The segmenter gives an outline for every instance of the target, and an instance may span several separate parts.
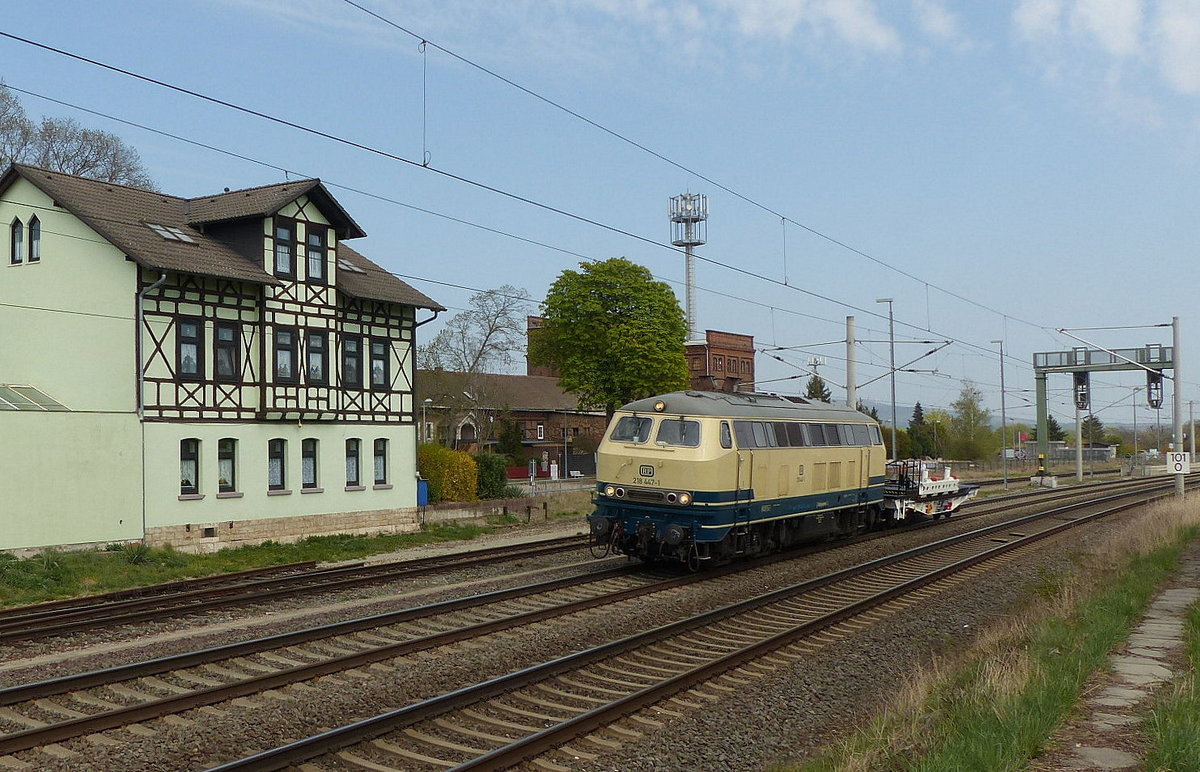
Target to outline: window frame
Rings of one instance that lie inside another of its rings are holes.
[[[301,490],[312,490],[319,487],[319,440],[315,438],[306,438],[301,440]],[[311,460],[311,467],[306,462]],[[311,477],[308,473],[311,468]]]
[[[214,325],[214,353],[214,380],[229,382],[236,382],[241,380],[241,359],[240,355],[241,339],[241,326],[238,322],[226,320],[215,320]],[[221,372],[221,351],[228,351],[232,361],[232,373],[227,375]],[[227,341],[222,340],[222,331],[232,331],[232,340]]]
[[[346,487],[353,487],[361,486],[362,475],[361,472],[361,438],[347,438],[345,447],[346,461]],[[350,479],[350,461],[353,457],[354,463],[354,478]]]
[[[218,450],[217,454],[218,462],[218,493],[232,493],[237,491],[237,438],[220,438],[218,442]],[[222,468],[223,462],[228,462],[228,469],[229,473],[227,477],[222,475]]]
[[[180,442],[179,456],[180,460],[180,496],[194,496],[199,495],[200,489],[199,483],[200,469],[200,453],[201,441],[197,438],[182,438]],[[184,470],[185,464],[191,463],[192,481],[190,485],[185,485]]]
[[[305,226],[304,255],[305,259],[305,281],[312,284],[319,284],[324,285],[328,283],[328,227],[306,221]],[[314,246],[311,240],[314,235],[318,235],[320,254],[320,275],[314,276],[311,271],[314,254]]]
[[[176,376],[179,380],[196,381],[202,381],[205,377],[204,336],[205,328],[204,319],[199,317],[181,316],[176,319]],[[185,373],[184,368],[184,345],[194,346],[196,363],[194,373]],[[184,325],[194,325],[196,330],[195,338],[184,338]]]
[[[391,339],[372,337],[370,341],[370,355],[369,359],[370,387],[371,391],[391,391],[390,359],[391,347]],[[382,346],[383,350],[381,359],[382,365],[382,384],[377,384],[375,375],[376,351],[376,346]]]
[[[376,438],[373,443],[373,467],[372,476],[374,480],[374,485],[379,486],[388,484],[388,451],[389,441],[385,438]],[[382,477],[379,475],[382,468]]]
[[[274,381],[278,383],[296,384],[300,382],[300,371],[298,359],[297,329],[292,327],[275,327],[273,331],[274,365],[272,369]],[[291,376],[280,376],[280,355],[281,351],[286,351],[290,354]],[[290,343],[281,347],[279,338],[282,333],[290,336]]]
[[[340,374],[342,388],[363,389],[363,335],[343,335],[341,339],[342,356]],[[347,376],[352,362],[354,366],[354,379]],[[350,351],[350,343],[354,344],[354,352]]]
[[[280,278],[295,279],[297,263],[297,220],[277,216],[272,218],[272,275]],[[280,246],[288,246],[289,264],[286,270],[280,270]],[[280,233],[284,229],[288,234],[288,239],[280,239]]]
[[[327,330],[306,330],[305,335],[304,367],[305,382],[314,385],[329,385],[329,368],[328,345],[329,335]],[[321,366],[319,375],[315,377],[312,374],[312,365],[314,356],[319,356],[319,361]],[[319,341],[319,345],[313,345]]]
[[[15,217],[10,224],[10,265],[20,265],[24,260],[24,226],[19,217]]]
[[[28,233],[28,245],[27,264],[39,263],[41,260],[41,225],[40,220],[35,214],[31,218],[27,227]]]
[[[286,466],[287,440],[283,438],[268,439],[268,460],[267,479],[269,491],[281,491],[286,490],[286,483],[287,479]],[[276,460],[279,462],[279,483],[271,483],[271,462]]]

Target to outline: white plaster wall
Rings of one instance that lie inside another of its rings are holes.
[[[268,424],[238,423],[146,423],[146,463],[147,527],[318,514],[403,508],[416,506],[415,430],[413,426],[353,424],[298,424],[294,422],[272,422]],[[200,438],[199,499],[180,499],[179,441],[184,438]],[[218,497],[217,458],[218,440],[231,437],[237,439],[236,484],[240,497]],[[285,482],[288,495],[269,495],[267,481],[268,441],[277,438],[287,439]],[[318,439],[318,492],[303,493],[301,485],[301,443],[306,438]],[[361,438],[360,475],[365,490],[347,491],[345,481],[345,439]],[[389,439],[389,489],[377,489],[373,484],[372,442],[379,437]]]
[[[1,411],[0,416],[0,549],[79,544],[138,539],[142,538],[140,430],[135,415],[25,412]]]

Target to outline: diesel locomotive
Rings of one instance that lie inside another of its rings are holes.
[[[852,534],[908,517],[915,502],[947,515],[975,491],[942,487],[923,502],[918,480],[908,486],[915,470],[889,469],[880,429],[871,417],[848,407],[771,394],[680,391],[633,402],[616,411],[597,452],[597,481],[594,512],[588,517],[593,551],[619,553],[647,560],[678,560],[695,569],[770,552],[802,542]],[[896,493],[908,496],[897,506]]]

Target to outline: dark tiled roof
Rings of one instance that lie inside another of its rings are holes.
[[[209,238],[189,225],[184,213],[184,199],[155,192],[65,174],[14,163],[0,180],[0,191],[8,187],[11,175],[18,174],[39,188],[63,207],[139,264],[152,269],[184,272],[263,283],[279,283],[257,263],[240,255],[222,242]],[[190,243],[168,240],[149,228],[147,223],[179,228],[196,242]]]
[[[281,282],[262,268],[258,258],[244,257],[224,242],[205,233],[197,225],[268,216],[302,195],[309,195],[339,231],[338,256],[363,271],[338,270],[338,289],[353,297],[399,303],[441,311],[443,307],[343,243],[340,238],[363,236],[362,231],[317,180],[298,181],[190,199],[64,174],[22,164],[12,164],[0,178],[0,193],[18,176],[28,180],[140,265],[153,269],[242,280],[262,284],[277,284]],[[194,244],[166,239],[147,226],[152,224],[177,228],[193,240]]]
[[[337,254],[339,262],[343,260],[358,268],[360,272],[345,269],[339,265],[336,282],[339,290],[353,297],[392,302],[440,311],[445,308],[370,260],[340,240],[337,245]]]
[[[556,377],[480,373],[472,374],[439,370],[418,370],[415,375],[415,400],[419,405],[426,397],[434,399],[434,406],[463,405],[462,391],[467,391],[477,398],[473,405],[486,409],[559,412],[578,409],[578,397],[560,388]]]
[[[366,235],[316,178],[245,189],[191,199],[187,203],[187,215],[190,223],[200,225],[218,223],[254,217],[265,217],[275,214],[283,207],[303,195],[309,195],[327,216],[337,232],[340,239],[359,238]]]

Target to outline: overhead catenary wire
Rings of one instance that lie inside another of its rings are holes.
[[[7,32],[0,31],[0,36],[59,55],[265,120],[416,168],[426,170],[456,181],[654,246],[680,254],[682,251],[645,236],[548,204],[384,150],[359,142],[203,93]],[[870,316],[882,317],[878,312],[808,290],[784,283],[777,279],[705,256],[695,255],[697,259],[752,278],[782,287]],[[982,351],[990,351],[986,346],[963,340],[931,330],[925,330],[951,339],[965,346]],[[915,329],[926,329],[896,318],[896,323]],[[1044,325],[1024,322],[1040,330],[1050,330]],[[845,248],[855,252],[859,251],[842,243]],[[798,227],[807,228],[801,223],[794,223]]]

